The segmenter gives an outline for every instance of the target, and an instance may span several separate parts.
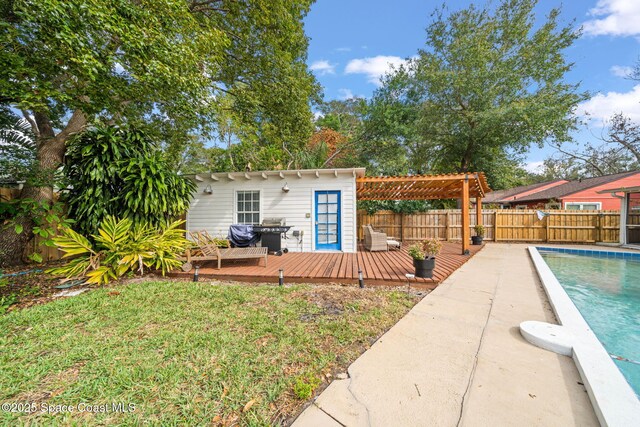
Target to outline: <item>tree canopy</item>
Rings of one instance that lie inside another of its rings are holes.
[[[511,184],[502,180],[505,168],[514,169],[531,143],[542,144],[547,140],[565,141],[570,139],[569,132],[574,126],[573,110],[586,95],[578,91],[578,86],[566,82],[565,75],[573,66],[565,60],[564,52],[580,34],[570,26],[561,27],[559,22],[560,9],[553,9],[542,24],[536,22],[534,10],[537,2],[529,0],[504,0],[493,9],[473,6],[447,14],[444,6],[435,12],[433,21],[427,28],[426,46],[405,64],[383,78],[383,86],[375,93],[372,103],[372,120],[379,123],[377,127],[393,137],[408,153],[412,167],[417,172],[461,172],[479,170],[486,172],[493,187],[499,188]]]
[[[313,130],[310,104],[316,100],[319,88],[305,61],[308,43],[302,22],[313,0],[254,0],[247,2],[227,0],[43,0],[36,2],[25,0],[9,0],[0,3],[0,107],[20,111],[30,125],[34,138],[39,182],[27,182],[20,196],[24,199],[52,201],[53,176],[64,160],[66,141],[98,119],[111,123],[128,123],[145,130],[148,135],[163,142],[169,157],[183,151],[194,135],[204,139],[215,139],[228,128],[249,141],[249,149],[276,150],[284,141],[291,146],[303,146]],[[16,219],[24,233],[17,240],[8,227],[0,227],[0,239],[15,242],[16,247],[5,252],[9,255],[18,253],[32,235],[33,222],[26,216]],[[0,254],[2,264],[6,255]]]
[[[99,115],[156,124],[159,132],[172,130],[180,135],[197,128],[206,133],[215,132],[224,107],[234,111],[234,120],[251,127],[265,139],[283,138],[289,140],[308,136],[311,130],[309,101],[319,89],[305,64],[307,41],[301,22],[311,4],[311,0],[287,0],[240,2],[221,0],[198,1],[160,0],[136,2],[117,0],[42,0],[36,7],[26,0],[5,2],[6,9],[0,28],[1,53],[0,90],[2,103],[33,113],[44,114],[55,129],[63,129],[71,113],[78,110],[88,117]],[[219,99],[226,94],[232,97],[232,102],[221,106]]]
[[[154,142],[141,131],[128,127],[96,126],[69,141],[63,172],[66,181],[69,185],[63,193],[63,200],[67,203],[68,215],[75,220],[74,229],[86,235],[96,234],[99,226],[106,217],[111,216],[119,218],[129,218],[134,224],[143,223],[155,227],[163,227],[176,220],[187,211],[192,194],[195,189],[195,184],[187,178],[177,175],[161,157]]]
[[[597,140],[579,144],[579,146],[571,145],[566,146],[556,145],[556,152],[545,160],[540,175],[545,179],[565,178],[570,179],[575,179],[620,173],[640,168],[640,126],[622,113],[616,113],[612,117],[601,130],[601,134]]]

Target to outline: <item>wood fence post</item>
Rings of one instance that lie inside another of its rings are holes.
[[[445,223],[446,241],[450,241],[450,234],[449,230],[450,218],[450,213],[448,210],[446,213]]]
[[[401,213],[400,220],[400,238],[401,242],[404,242],[405,239],[404,234],[404,219],[405,213]]]
[[[498,210],[497,208],[494,212],[494,242],[497,242],[498,240]]]
[[[602,240],[602,218],[603,214],[601,213],[597,213],[597,219],[596,240],[594,241],[599,242],[603,241]]]
[[[549,222],[550,224],[551,213],[550,213],[544,218],[546,223],[545,226],[545,242],[547,243],[550,241],[549,236],[550,227]]]

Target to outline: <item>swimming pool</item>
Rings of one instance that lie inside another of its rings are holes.
[[[640,253],[631,253],[538,247],[539,252],[564,289],[623,374],[636,393],[640,397]]]

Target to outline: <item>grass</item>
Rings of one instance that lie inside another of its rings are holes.
[[[320,384],[330,382],[332,374],[343,370],[378,336],[401,318],[416,301],[415,297],[399,291],[330,286],[298,286],[284,287],[161,281],[136,283],[94,290],[79,296],[11,312],[0,318],[0,402],[35,403],[38,410],[35,414],[22,414],[0,411],[0,425],[27,422],[88,425],[103,424],[136,425],[144,423],[168,425],[279,425],[295,415]],[[41,408],[57,405],[77,405],[82,402],[94,405],[119,403],[136,405],[133,412],[93,412],[48,414],[40,412]]]

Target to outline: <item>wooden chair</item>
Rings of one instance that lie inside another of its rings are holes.
[[[182,267],[182,271],[191,271],[193,261],[217,261],[217,268],[221,269],[221,263],[223,259],[257,259],[264,258],[264,266],[267,267],[268,253],[268,247],[262,247],[232,248],[231,247],[221,248],[213,243],[211,238],[206,231],[201,232],[188,232],[196,247],[192,249],[187,249],[186,254],[182,259],[186,261]]]
[[[385,233],[374,231],[371,225],[363,225],[364,235],[364,245],[365,249],[371,252],[376,251],[388,251],[387,239],[387,235]]]

